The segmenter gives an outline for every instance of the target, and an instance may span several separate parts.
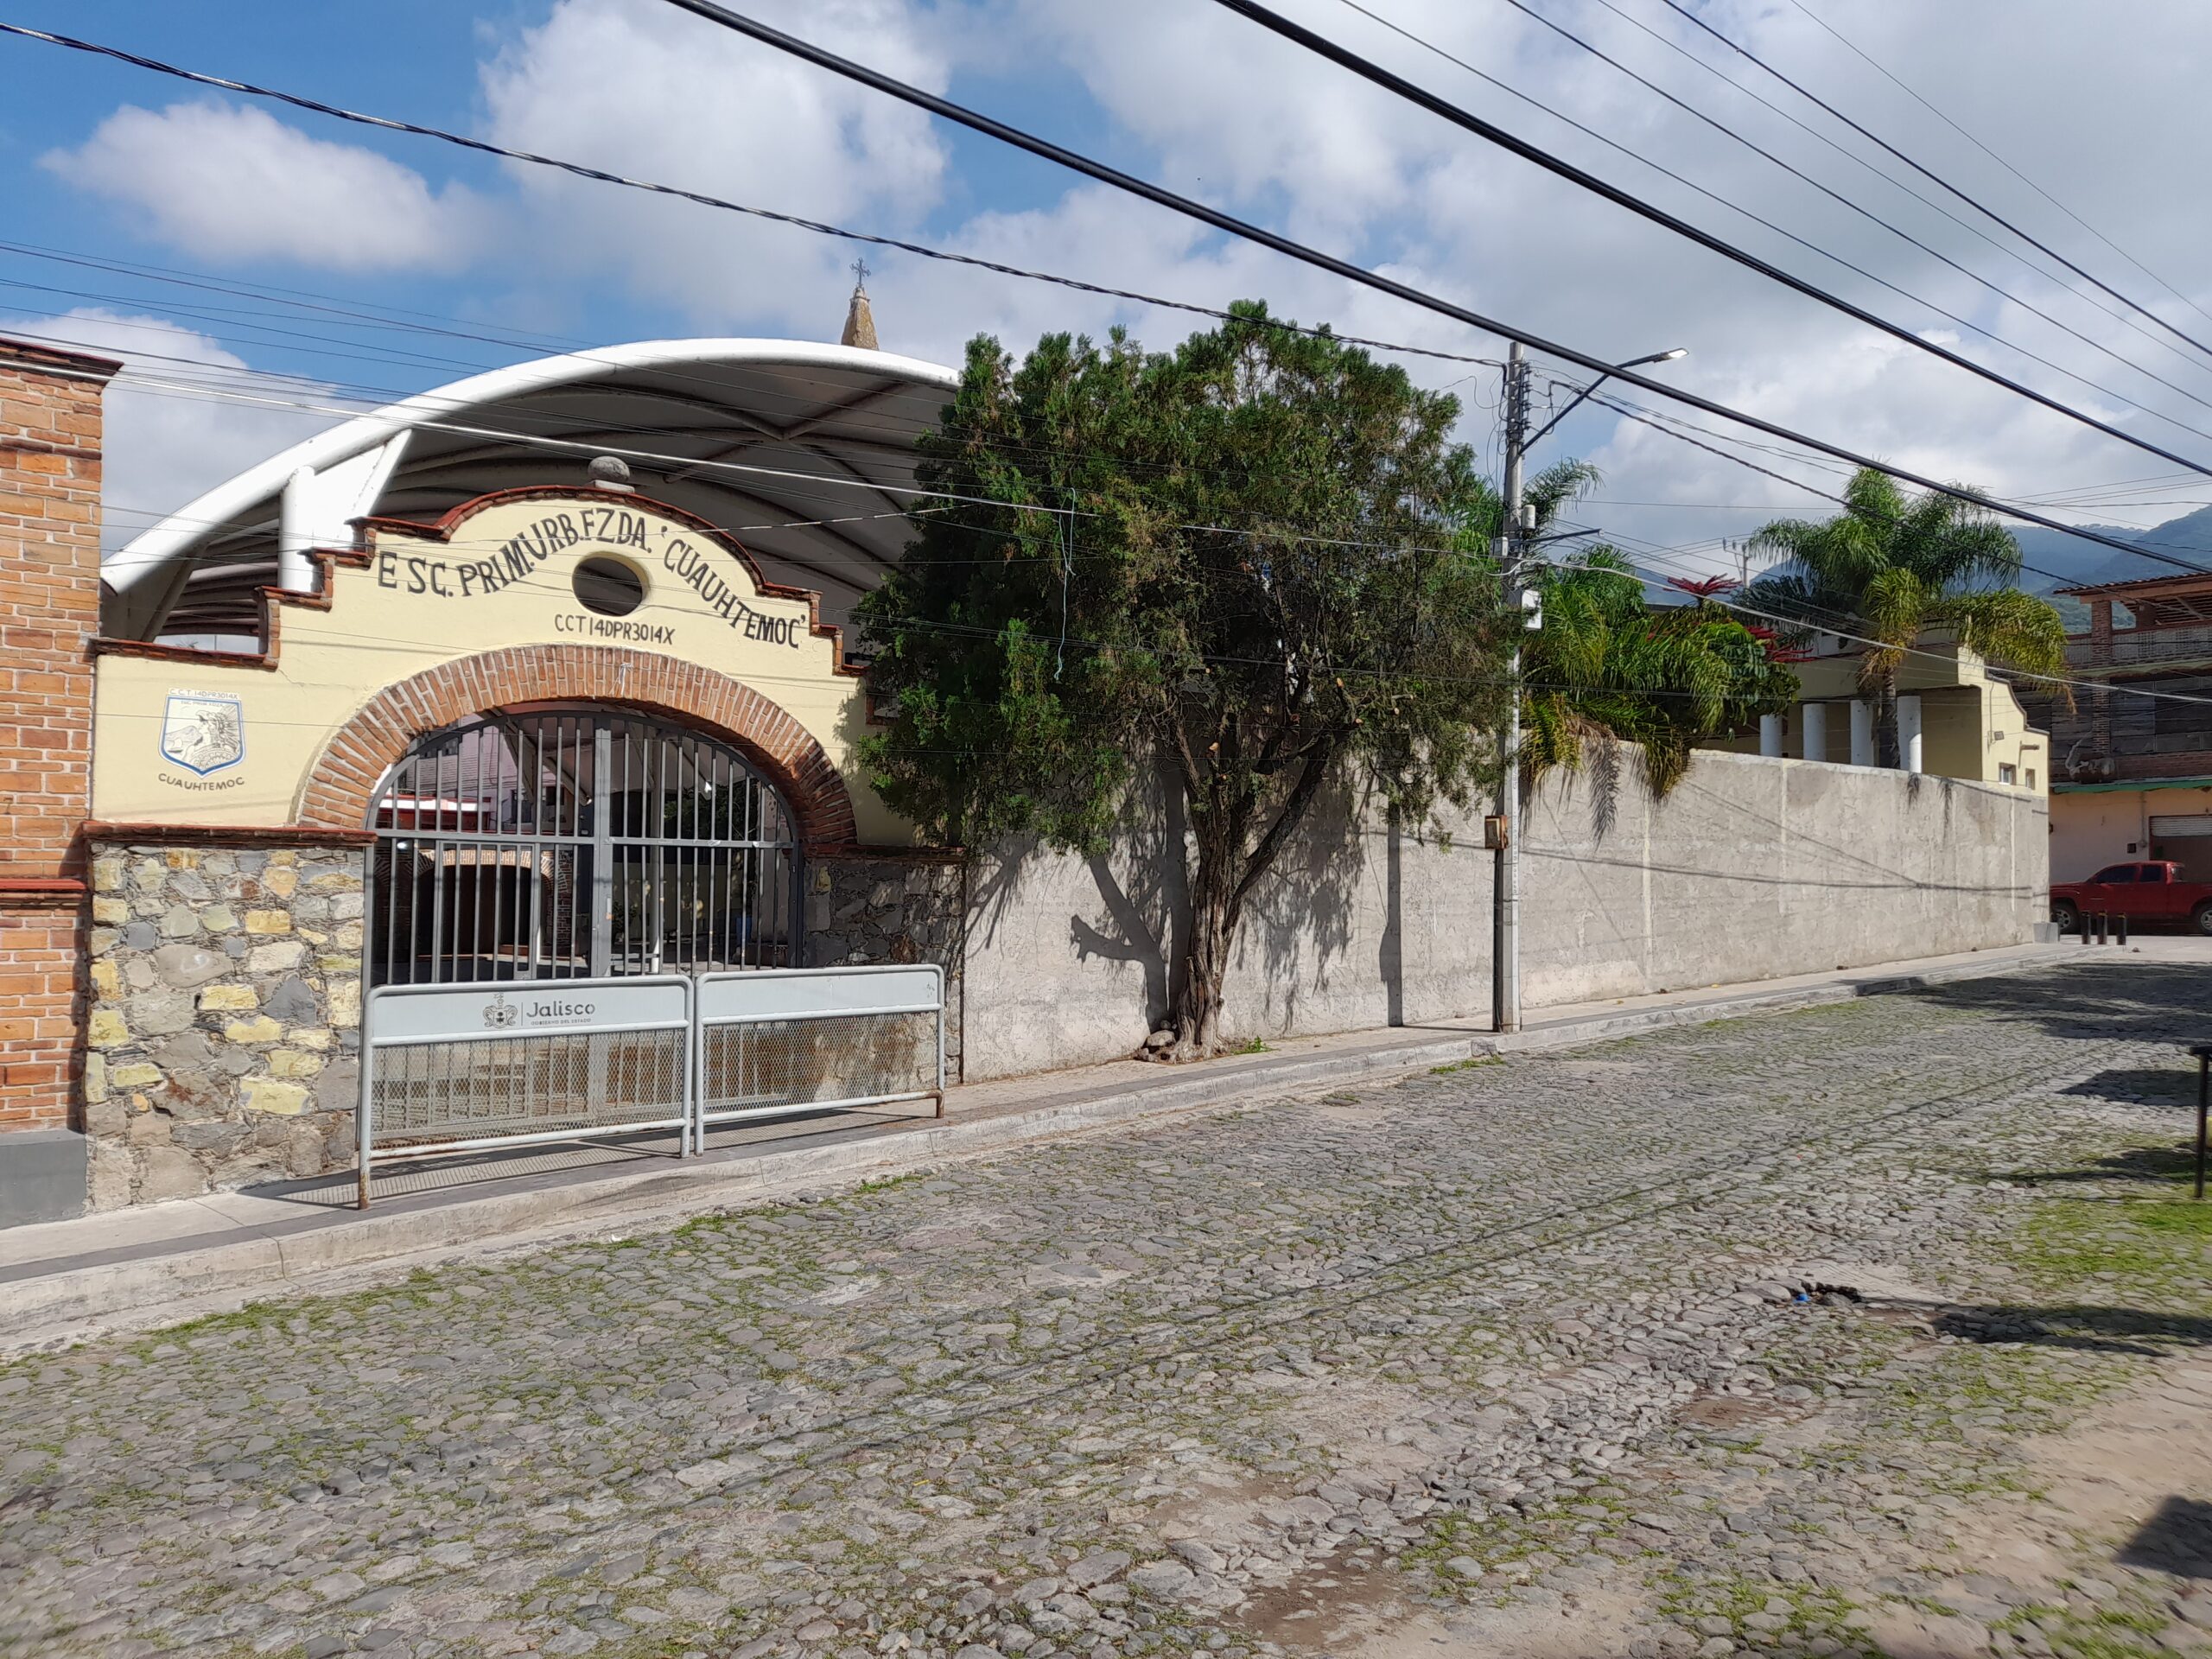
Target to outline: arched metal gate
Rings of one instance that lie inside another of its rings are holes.
[[[366,973],[370,986],[548,981],[802,966],[801,866],[791,810],[777,791],[734,748],[680,727],[605,708],[543,706],[476,715],[420,740],[389,772],[372,802],[369,826],[378,833],[367,899]]]
[[[800,852],[788,804],[734,749],[685,728],[609,709],[548,704],[476,715],[416,741],[378,787],[368,823],[378,834],[367,894],[359,1135],[359,1203],[369,1203],[372,1165],[496,1147],[676,1129],[681,1150],[701,1151],[709,1125],[737,1119],[944,1098],[944,974],[935,964],[804,968]]]

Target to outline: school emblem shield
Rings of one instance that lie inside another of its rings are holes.
[[[202,777],[238,764],[245,753],[242,709],[238,698],[191,694],[172,694],[168,699],[162,734],[161,753],[164,758]]]

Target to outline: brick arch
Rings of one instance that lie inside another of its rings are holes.
[[[744,683],[698,664],[619,646],[542,645],[504,649],[446,663],[385,688],[334,734],[319,758],[302,798],[299,817],[303,823],[359,830],[366,823],[372,794],[388,770],[418,738],[471,715],[517,704],[553,701],[593,701],[668,716],[730,743],[781,791],[797,818],[799,838],[810,852],[849,849],[856,840],[853,807],[843,779],[826,752],[787,712]]]

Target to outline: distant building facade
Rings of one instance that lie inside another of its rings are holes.
[[[1718,749],[1861,766],[1882,766],[1887,753],[1903,770],[2042,794],[2050,782],[2050,739],[2010,684],[1993,676],[1978,654],[1955,642],[1925,638],[1899,667],[1895,729],[1887,745],[1877,728],[1877,707],[1859,683],[1863,652],[1825,637],[1808,658],[1790,664],[1801,681],[1799,699],[1788,711],[1764,719],[1759,727],[1707,745]]]
[[[2060,699],[2049,702],[2053,757],[2051,868],[2054,880],[2081,880],[2105,864],[2130,858],[2175,860],[2190,880],[2212,880],[2212,575],[2181,575],[2061,590],[2088,605],[2091,626],[2069,640],[2069,673],[2079,682],[2071,709]]]

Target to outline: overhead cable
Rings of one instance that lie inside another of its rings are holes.
[[[872,69],[706,0],[665,0],[674,5],[865,86],[1291,258],[1492,334],[1522,340],[1532,350],[1556,357],[1664,398],[1999,514],[2087,537],[2129,551],[2140,550],[2113,538],[2101,537],[1955,484],[1945,483],[1678,388],[1589,353],[1549,340],[1236,218]],[[1875,325],[2029,398],[2194,472],[2212,477],[2212,468],[2105,424],[1869,315],[1862,314]],[[1274,16],[1245,0],[1217,0],[1236,10]],[[2169,561],[2197,574],[2212,574],[2201,567]],[[1402,82],[1420,99],[1431,96]],[[1612,188],[1593,180],[1593,188],[1610,192]],[[1704,240],[1704,233],[1686,226],[1687,232]],[[1637,212],[1660,212],[1638,204]],[[1730,250],[1731,257],[1753,258]]]
[[[1354,52],[1327,37],[1295,22],[1253,0],[1214,0],[1216,3],[1243,16],[1445,120],[1488,141],[1632,213],[1799,293],[1974,375],[2097,430],[2193,468],[2199,465],[1950,349],[1797,276],[1564,160]],[[669,3],[706,15],[735,16],[709,0],[666,0]],[[1507,0],[1553,29],[1559,28],[1520,0]],[[1602,58],[1605,55],[1561,29],[1560,33]],[[2025,304],[1992,285],[1993,290],[2014,303]],[[1960,265],[1961,273],[1978,282],[1985,281]],[[1859,212],[1866,212],[1838,194],[1836,199]],[[1937,258],[1944,258],[1933,249],[1925,249]],[[2151,372],[2132,365],[2147,376]],[[748,25],[748,34],[760,26]],[[2056,370],[2075,378],[2070,371]],[[2183,396],[2194,396],[2177,387]]]
[[[1892,281],[1816,242],[1792,231],[1737,201],[1699,183],[1682,174],[1653,159],[1643,152],[1616,140],[1554,107],[1511,86],[1509,82],[1491,75],[1472,64],[1432,41],[1402,27],[1389,18],[1363,4],[1360,0],[1339,0],[1348,9],[1367,18],[1385,29],[1479,79],[1497,90],[1551,117],[1573,130],[1618,153],[1641,166],[1653,171],[1716,205],[1804,249],[1816,256],[1908,301],[1942,318],[2053,372],[2120,403],[2130,403],[2133,401],[2122,393],[2066,367],[1967,317],[1952,310],[1939,302]],[[1985,282],[1984,285],[1999,294],[2009,302],[2017,304],[2060,327],[2094,348],[2112,357],[2124,366],[2141,372],[2192,402],[2207,408],[2212,408],[2212,402],[2156,374],[2091,338],[2069,328],[2035,307],[2018,299],[2008,292]],[[2147,408],[2144,412],[2151,414],[2156,418],[2199,436],[2212,436],[2197,428]],[[1797,170],[1756,145],[1750,145],[1749,141],[1742,139],[1732,129],[1721,128],[1726,136],[1747,145],[1793,174]],[[1875,176],[1887,180],[1887,176],[1872,168],[1870,164],[1861,162],[1840,146],[1834,146],[1843,155],[1875,172]],[[1897,231],[1897,235],[1933,254],[1935,250],[1929,249],[1901,231]],[[2152,339],[2163,349],[2171,352],[2175,349],[2164,341],[2146,334],[2145,338]],[[1977,235],[1982,234],[1953,215],[1954,221]],[[2130,327],[2134,327],[2128,320],[2113,313],[2107,312],[2116,319]],[[2000,245],[1984,236],[1983,239],[2001,251],[2005,251]],[[1697,60],[1691,60],[1717,75],[1719,72]],[[1885,229],[1897,230],[1885,220],[1876,219]],[[1927,204],[1939,212],[1947,211],[1930,200]],[[1971,277],[1974,275],[1962,267],[1955,267]],[[1855,204],[1846,202],[1856,211],[1866,213]],[[1807,180],[1825,191],[1827,187],[1818,185],[1816,181]],[[1570,36],[1579,45],[1584,44],[1577,37]],[[1661,95],[1671,98],[1671,96],[1655,87],[1655,91],[1661,91]],[[1608,0],[1599,0],[1599,3],[1608,3]],[[1979,282],[1984,280],[1977,276],[1973,279]],[[1936,253],[1936,257],[1940,259],[1943,257]],[[1539,21],[1548,21],[1539,16]],[[1814,137],[1822,137],[1815,132]],[[2194,359],[2183,359],[2193,363]],[[1916,197],[1924,201],[1928,199]],[[2032,271],[2036,268],[2027,267]],[[1642,77],[1633,77],[1641,80]]]
[[[2212,354],[2212,347],[2171,322],[2152,309],[2107,283],[1883,138],[1718,29],[1679,0],[1662,0],[1663,3],[1710,36],[1997,225],[2200,352]]]
[[[1211,208],[975,112],[701,0],[668,2],[965,125],[1286,256],[1494,335],[1521,339],[1531,347],[1712,415],[2026,522],[2126,545],[1859,454],[1618,366],[1605,359],[1537,337]],[[167,75],[280,102],[342,120],[441,140],[469,149],[834,236],[1107,296],[1226,320],[1230,312],[1030,270],[729,201],[688,189],[627,178],[588,166],[510,149],[424,125],[349,111],[296,94],[188,70],[117,48],[0,22],[2,33],[104,56]],[[1909,334],[1901,336],[2045,405],[2199,474],[2212,477],[2211,468],[2104,424]],[[1348,343],[1493,367],[1497,359],[1335,335]],[[1900,332],[1873,319],[1886,332]]]
[[[1224,321],[1232,315],[1225,309],[1158,296],[1055,273],[1036,270],[731,200],[684,188],[630,177],[581,163],[504,146],[442,129],[345,109],[298,94],[188,69],[125,49],[0,21],[0,33],[108,58],[192,83],[269,99],[339,120],[444,142],[501,158],[553,168],[590,180],[658,194],[865,245],[887,247],[928,259],[969,266],[1001,275]],[[1341,334],[1323,327],[1272,322],[1287,332],[1330,337],[1367,347],[1493,367],[1495,359]]]

